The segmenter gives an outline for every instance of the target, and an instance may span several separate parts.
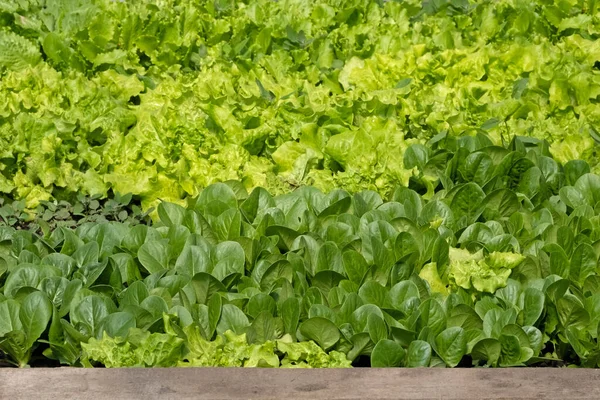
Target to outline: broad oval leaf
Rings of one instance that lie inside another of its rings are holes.
[[[405,351],[401,345],[392,340],[385,339],[377,342],[371,353],[371,366],[377,368],[383,368],[396,367],[400,366],[405,357]]]
[[[327,350],[334,346],[340,340],[340,333],[335,324],[326,318],[318,317],[309,318],[300,325],[300,332],[305,338],[313,340],[324,349]]]

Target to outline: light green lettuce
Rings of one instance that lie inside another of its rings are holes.
[[[434,261],[423,266],[419,273],[419,277],[427,281],[432,291],[435,292],[445,294],[449,294],[449,290],[442,280],[437,269],[437,265]]]
[[[327,353],[313,341],[299,342],[293,342],[290,336],[287,335],[276,341],[277,345],[277,350],[284,355],[281,363],[281,367],[288,368],[347,368],[351,367],[351,363],[346,357],[344,353],[334,350]]]
[[[596,36],[600,29],[598,16],[578,2],[569,3],[563,12],[538,12],[549,7],[541,0],[472,2],[467,10],[450,2],[392,1],[337,2],[330,0],[273,1],[269,0],[238,1],[222,8],[191,0],[164,0],[158,8],[152,0],[76,2],[57,0],[45,6],[38,2],[5,2],[5,14],[11,16],[0,33],[0,190],[34,207],[41,201],[76,193],[99,194],[128,191],[140,197],[145,208],[161,200],[178,201],[215,182],[238,178],[250,189],[260,185],[277,194],[308,183],[327,191],[339,188],[354,192],[370,189],[388,196],[399,183],[405,185],[414,173],[401,162],[409,144],[423,143],[444,131],[453,136],[473,135],[484,128],[497,146],[519,134],[549,141],[551,154],[560,162],[582,157],[596,169],[595,128],[600,122],[600,77],[594,69],[600,50]],[[438,182],[434,173],[422,179],[429,188]]]
[[[182,356],[184,341],[176,336],[171,334],[153,333],[132,327],[127,338],[113,338],[104,333],[101,339],[90,338],[88,343],[81,343],[83,351],[82,362],[89,365],[90,361],[99,362],[108,368],[129,367],[168,367],[175,366]]]
[[[464,289],[474,289],[480,292],[494,293],[499,288],[506,286],[508,278],[511,274],[511,270],[524,260],[524,255],[507,252],[493,252],[485,257],[482,250],[472,254],[467,250],[463,249],[450,248],[450,254],[449,281],[453,284]]]
[[[273,341],[267,341],[261,344],[248,344],[245,334],[237,335],[230,331],[226,331],[223,335],[218,335],[215,340],[210,341],[203,338],[198,327],[190,326],[184,330],[188,338],[187,345],[189,350],[184,361],[178,363],[179,366],[208,367],[264,367],[309,368],[350,367],[351,363],[346,357],[344,353],[333,351],[327,353],[314,342],[293,342],[291,336],[287,335],[280,339]]]

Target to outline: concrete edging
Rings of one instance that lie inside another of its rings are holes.
[[[188,368],[154,369],[86,369],[66,368],[40,369],[0,369],[0,399],[14,400],[27,399],[149,399],[209,399],[213,400],[264,399],[299,399],[322,400],[379,399],[459,399],[463,400],[498,399],[600,399],[600,370],[556,368],[468,369],[348,369],[300,370]]]

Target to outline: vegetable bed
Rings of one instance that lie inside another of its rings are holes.
[[[248,193],[239,181],[210,185],[186,207],[164,202],[157,207],[158,221],[150,226],[144,224],[83,222],[75,229],[60,227],[43,236],[9,227],[0,228],[4,266],[0,313],[0,346],[9,361],[24,367],[41,355],[62,364],[92,366],[267,366],[274,367],[423,366],[597,365],[600,353],[597,341],[599,321],[598,216],[593,207],[600,198],[600,176],[590,173],[587,163],[575,160],[562,167],[545,154],[547,147],[515,139],[508,148],[496,147],[483,135],[440,141],[430,149],[417,144],[407,150],[403,161],[420,171],[408,187],[399,187],[386,202],[373,190],[352,194],[338,189],[327,194],[309,186],[275,197],[260,187]],[[442,179],[447,189],[432,189],[432,179]]]
[[[0,366],[155,367],[432,367],[599,366],[600,288],[600,183],[597,154],[600,84],[600,14],[595,1],[431,1],[307,0],[191,1],[34,0],[0,3]]]
[[[413,174],[402,163],[402,155],[410,143],[422,143],[441,134],[458,136],[487,131],[496,145],[519,135],[549,140],[551,153],[561,163],[580,158],[597,167],[594,137],[598,139],[600,79],[598,72],[598,7],[595,1],[487,0],[384,1],[380,0],[217,0],[200,3],[192,0],[130,1],[98,0],[19,1],[0,2],[0,190],[26,200],[29,208],[54,197],[68,200],[73,191],[90,194],[133,193],[147,206],[156,205],[157,199],[177,201],[217,181],[240,179],[248,189],[259,185],[278,195],[306,183],[327,192],[339,188],[355,192],[369,188],[387,196]]]

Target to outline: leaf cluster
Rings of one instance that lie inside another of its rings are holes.
[[[598,52],[600,16],[596,1],[496,0],[469,1],[465,0],[297,0],[290,2],[267,0],[163,0],[158,7],[155,0],[118,1],[110,0],[1,1],[0,7],[0,192],[26,202],[27,208],[35,208],[40,202],[66,198],[71,203],[73,194],[133,193],[147,210],[162,200],[177,202],[211,184],[236,178],[250,190],[260,186],[277,195],[307,183],[327,192],[339,188],[353,193],[371,189],[387,197],[413,175],[400,161],[408,147],[447,133],[455,137],[471,136],[484,129],[496,145],[520,135],[549,141],[551,155],[563,164],[572,159],[586,159],[594,170],[599,163],[595,145],[600,139]]]
[[[76,196],[76,201],[70,202],[66,200],[54,201],[43,201],[33,209],[26,208],[25,200],[11,200],[8,196],[0,197],[0,226],[12,227],[21,230],[28,230],[43,236],[61,227],[75,228],[80,225],[90,222],[98,223],[116,221],[132,225],[150,222],[150,214],[155,210],[149,209],[144,212],[141,207],[133,202],[131,193],[123,196],[118,194],[111,198],[103,198],[99,195],[89,196],[81,194]]]
[[[157,207],[157,223],[133,225],[117,221],[82,223],[75,228],[59,227],[45,235],[0,226],[0,348],[16,365],[25,366],[38,354],[66,365],[148,366],[155,365],[255,365],[344,366],[350,363],[383,367],[564,365],[597,366],[599,360],[600,292],[600,180],[582,160],[561,165],[549,157],[547,143],[519,137],[502,147],[495,146],[483,133],[469,138],[437,137],[426,147],[416,144],[408,149],[402,162],[415,173],[408,186],[399,186],[387,200],[371,190],[352,194],[339,189],[326,193],[305,185],[290,193],[274,196],[261,187],[248,192],[239,180],[209,185],[187,206],[164,202]]]

